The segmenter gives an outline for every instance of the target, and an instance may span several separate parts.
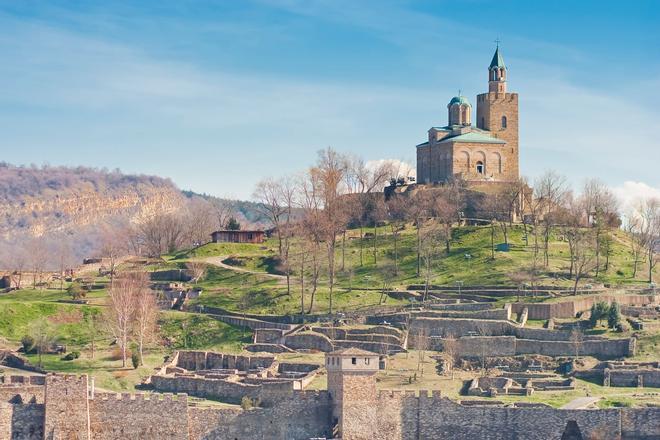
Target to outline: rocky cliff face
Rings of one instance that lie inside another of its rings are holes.
[[[94,170],[94,176],[91,182],[88,173],[85,179],[81,179],[81,169],[66,169],[58,168],[55,180],[42,176],[49,173],[48,169],[29,169],[29,177],[16,172],[17,168],[0,168],[0,238],[11,239],[18,235],[40,236],[47,234],[66,232],[75,232],[87,227],[92,227],[105,221],[118,220],[133,222],[160,212],[174,212],[184,207],[184,198],[180,191],[168,180],[156,178],[127,176],[112,174]],[[82,171],[89,173],[88,168]]]

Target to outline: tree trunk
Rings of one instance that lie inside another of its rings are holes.
[[[342,254],[341,271],[344,271],[345,269],[345,248],[346,234],[346,230],[344,230],[342,236]]]
[[[363,257],[364,237],[363,226],[361,222],[360,225],[360,241],[359,239],[360,245],[359,251],[360,263],[360,267],[364,266],[363,265]]]
[[[421,268],[421,257],[420,253],[421,243],[421,237],[419,219],[418,219],[416,223],[417,246],[417,259],[416,272],[416,276],[419,277],[420,276]]]
[[[302,251],[301,254],[300,278],[301,292],[300,291],[301,296],[301,315],[305,315],[304,306],[304,287],[305,289],[304,282],[304,261],[305,263],[304,256],[304,251]]]
[[[398,233],[395,229],[395,226],[392,226],[392,232],[394,248],[394,274],[398,276],[398,248],[397,243]]]
[[[374,222],[374,230],[373,245],[374,265],[376,268],[377,266],[377,222]]]
[[[491,222],[491,257],[494,261],[495,257],[494,236],[495,235],[494,222]]]

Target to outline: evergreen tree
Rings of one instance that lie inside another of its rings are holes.
[[[620,307],[617,302],[613,302],[609,308],[608,313],[608,328],[615,328],[619,324],[621,320]]]

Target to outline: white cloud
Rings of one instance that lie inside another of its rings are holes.
[[[619,200],[622,212],[625,213],[631,212],[641,200],[656,198],[660,200],[660,188],[650,186],[643,182],[633,181],[625,181],[622,185],[613,187],[612,190],[615,195]]]

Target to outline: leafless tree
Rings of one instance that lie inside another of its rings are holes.
[[[446,240],[444,230],[439,227],[432,221],[429,221],[423,226],[420,238],[421,238],[421,254],[424,265],[424,289],[423,302],[427,301],[429,293],[430,285],[433,272],[433,268],[440,253],[441,244]]]
[[[226,229],[228,223],[231,218],[235,216],[234,208],[230,202],[226,200],[220,199],[215,199],[211,202],[214,213],[216,217],[216,222],[220,229]]]
[[[452,380],[454,377],[454,366],[459,358],[458,347],[458,341],[452,334],[448,334],[443,340],[443,350],[445,362],[447,369],[451,374]]]
[[[539,204],[537,211],[542,217],[544,252],[544,265],[547,267],[549,263],[549,244],[551,231],[555,223],[556,218],[553,214],[563,203],[568,193],[568,185],[565,177],[560,175],[553,171],[548,171],[541,176],[534,184],[535,198]],[[538,242],[537,236],[534,242]],[[536,229],[535,227],[535,234],[537,234]]]
[[[101,257],[107,259],[108,263],[108,270],[110,278],[110,286],[112,286],[116,272],[118,261],[121,256],[126,254],[128,250],[126,246],[127,242],[126,237],[122,234],[126,232],[126,229],[113,227],[108,225],[103,228],[101,232],[101,240],[99,252]]]
[[[26,250],[29,260],[29,266],[32,273],[32,284],[34,289],[36,289],[38,285],[42,285],[45,270],[49,260],[49,251],[44,237],[34,237],[27,243]]]
[[[144,344],[153,338],[156,332],[156,323],[158,315],[158,310],[155,293],[149,289],[148,278],[146,274],[140,274],[140,278],[136,277],[134,293],[135,297],[135,309],[133,317],[133,331],[135,335],[140,357],[140,365],[143,365]]]
[[[578,360],[582,344],[583,338],[583,334],[578,324],[572,329],[570,334],[569,339],[573,347],[575,354],[575,359]]]
[[[165,253],[177,250],[181,244],[184,237],[184,228],[181,220],[176,214],[166,213],[160,213],[148,218],[139,224],[138,229],[141,236],[141,240],[145,245],[147,253],[151,256],[159,256]]]
[[[216,207],[208,201],[196,196],[188,201],[185,214],[181,221],[183,224],[182,238],[184,243],[189,246],[199,246],[210,241],[210,234],[214,231],[222,227],[219,222],[217,215]]]
[[[595,276],[598,276],[600,271],[600,261],[602,238],[603,234],[607,234],[610,227],[619,225],[611,225],[613,217],[618,219],[618,206],[616,198],[605,184],[596,179],[590,179],[585,182],[580,199],[587,219],[587,223],[594,228],[595,234],[595,256],[596,260],[595,267]]]
[[[643,221],[636,211],[632,210],[627,216],[627,220],[624,226],[624,229],[628,235],[630,249],[633,261],[633,269],[632,278],[636,278],[639,264],[643,261],[643,255],[645,248],[645,238],[643,232],[644,228]]]
[[[638,210],[641,221],[641,226],[640,230],[641,242],[645,244],[645,249],[648,265],[648,282],[653,283],[653,273],[658,261],[656,250],[660,241],[660,199],[654,198],[650,198],[642,201],[639,205]]]
[[[421,232],[425,221],[430,215],[432,200],[429,195],[429,192],[421,190],[417,190],[412,197],[410,201],[408,214],[410,219],[414,222],[416,230],[416,277],[421,275],[422,236]]]
[[[395,278],[395,270],[394,265],[386,264],[380,268],[381,281],[382,281],[381,293],[379,301],[379,305],[383,304],[387,296],[387,293],[391,288],[392,283]]]
[[[133,327],[137,296],[140,291],[145,288],[145,278],[143,274],[139,273],[126,273],[116,279],[112,287],[108,292],[108,306],[106,310],[105,322],[108,327],[109,333],[113,335],[122,353],[122,367],[126,367],[127,351]]]
[[[578,286],[581,279],[589,274],[595,267],[595,250],[594,239],[592,235],[589,231],[579,231],[574,238],[573,251],[575,260],[574,265],[574,272],[575,280],[573,290],[573,294],[576,295]]]
[[[335,253],[338,234],[342,231],[347,220],[346,207],[341,197],[347,167],[346,158],[331,148],[319,151],[317,163],[310,171],[313,181],[319,188],[317,193],[321,198],[321,204],[323,208],[321,212],[321,222],[324,240],[326,245],[328,269],[329,304],[329,313],[332,314],[333,291],[335,280]]]
[[[399,273],[399,248],[398,243],[401,229],[404,229],[408,219],[408,205],[410,201],[408,197],[401,195],[394,195],[387,202],[387,209],[388,218],[391,229],[391,235],[393,240],[394,260],[394,273],[397,277]]]
[[[191,271],[192,277],[191,281],[196,284],[203,278],[206,272],[207,268],[207,264],[202,261],[193,260],[186,263],[187,269]]]
[[[62,240],[54,244],[56,245],[54,249],[57,259],[60,281],[60,290],[63,291],[64,289],[64,281],[66,277],[67,271],[71,270],[74,264],[75,264],[73,251],[71,245],[71,243],[67,240]]]

